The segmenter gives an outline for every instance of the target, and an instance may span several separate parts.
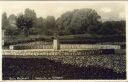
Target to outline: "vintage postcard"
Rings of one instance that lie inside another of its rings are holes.
[[[20,1],[15,1],[11,2],[11,1],[6,2],[2,1],[4,2],[0,2],[1,8],[1,20],[2,54],[2,80],[62,80],[127,80],[126,55],[126,7],[127,9],[126,3],[128,2],[120,1],[24,1],[18,2]]]

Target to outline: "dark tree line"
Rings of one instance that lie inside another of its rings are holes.
[[[33,35],[52,35],[56,34],[61,35],[69,35],[84,34],[109,35],[114,34],[118,35],[125,34],[125,29],[126,25],[124,20],[122,21],[107,21],[103,22],[101,21],[101,17],[95,10],[91,9],[74,9],[76,10],[66,12],[62,14],[59,18],[55,19],[55,17],[53,16],[47,16],[46,18],[40,17],[38,18],[36,15],[35,11],[28,8],[26,10],[25,8],[24,14],[20,14],[16,16],[16,15],[13,14],[8,17],[7,16],[6,11],[2,16],[2,29],[4,29],[7,35],[13,36],[14,35],[21,35],[21,34],[26,36]]]

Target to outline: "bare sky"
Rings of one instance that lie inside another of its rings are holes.
[[[6,12],[7,12],[8,15],[12,14],[16,14],[16,15],[22,12],[25,12],[23,11],[27,8],[33,9],[36,12],[37,16],[37,17],[41,17],[45,18],[50,15],[51,16],[53,16],[57,18],[57,17],[61,16],[61,14],[67,11],[70,11],[74,9],[89,8],[95,9],[97,12],[102,18],[102,20],[120,20],[125,19],[125,6],[124,2],[99,2],[79,1],[55,1],[51,2],[45,1],[39,2],[40,1],[36,2],[7,2],[1,3],[3,8],[1,9]]]

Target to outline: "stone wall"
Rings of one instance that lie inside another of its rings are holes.
[[[96,44],[60,44],[60,49],[119,49],[122,48],[118,45],[110,45]],[[53,49],[53,45],[51,44],[47,44],[37,45],[39,44],[35,45],[36,44],[32,45],[14,45],[14,49],[18,50],[29,49]]]
[[[21,46],[17,45],[14,45],[14,50],[19,50],[32,49],[53,49],[53,45],[30,45],[32,46],[24,45],[19,45]]]
[[[61,44],[60,47],[62,49],[120,49],[120,46],[118,45],[110,45],[96,44]]]

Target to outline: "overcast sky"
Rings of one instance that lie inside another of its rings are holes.
[[[97,12],[102,18],[102,20],[120,20],[125,19],[125,6],[124,2],[94,2],[78,1],[60,1],[48,2],[44,2],[46,1],[41,2],[37,1],[39,2],[11,2],[1,3],[3,8],[1,9],[6,12],[7,12],[8,15],[12,14],[16,14],[16,15],[22,12],[25,12],[23,11],[27,8],[33,9],[36,12],[37,16],[37,17],[41,17],[46,18],[48,16],[54,16],[56,18],[60,16],[61,16],[61,14],[67,11],[72,11],[73,9],[90,8],[95,9]]]

